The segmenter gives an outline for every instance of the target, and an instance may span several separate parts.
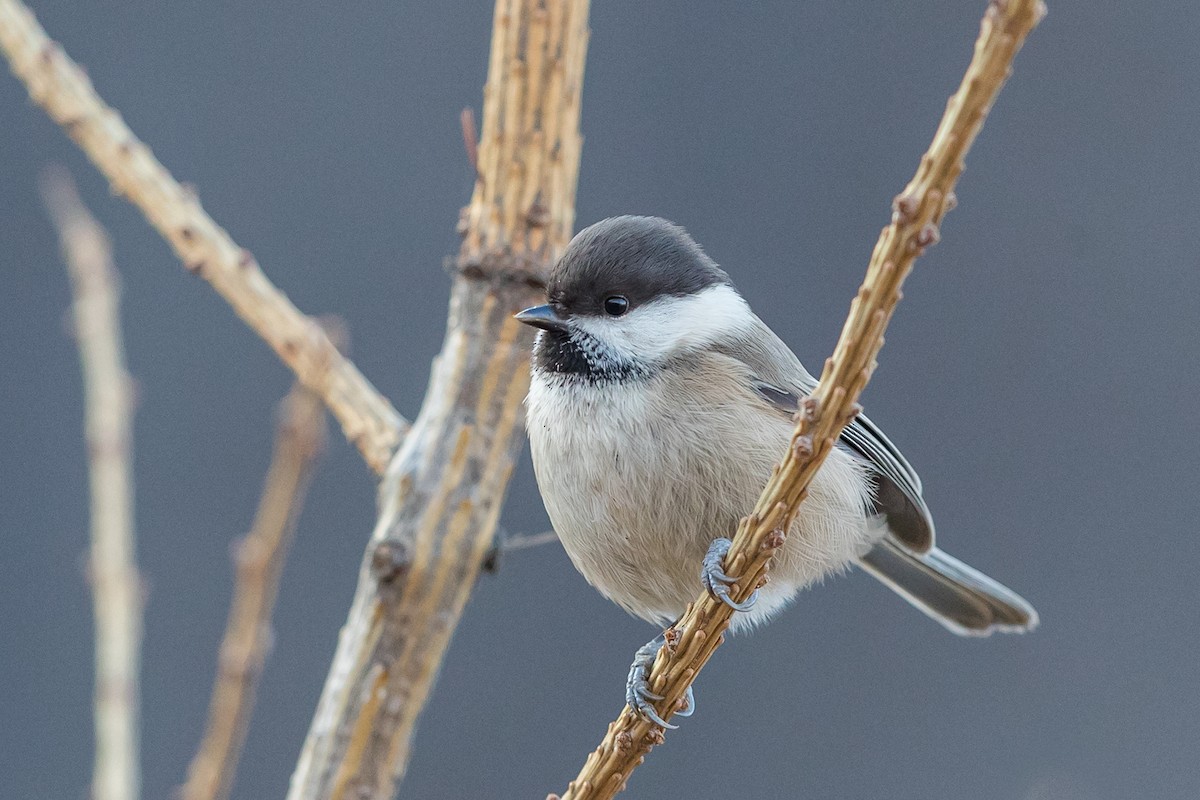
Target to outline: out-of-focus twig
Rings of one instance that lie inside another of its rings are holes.
[[[206,213],[194,192],[178,183],[124,122],[120,115],[99,97],[87,75],[50,39],[29,10],[18,0],[0,0],[0,45],[15,75],[25,84],[31,98],[67,131],[111,184],[113,191],[131,201],[170,245],[188,269],[208,282],[282,359],[304,385],[320,396],[371,469],[381,475],[407,430],[408,423],[336,347],[315,320],[301,313],[261,270],[251,253],[235,244],[227,232]]]
[[[764,582],[772,556],[783,543],[810,482],[847,423],[858,413],[857,400],[875,367],[887,323],[900,297],[901,286],[919,254],[938,241],[940,221],[953,202],[953,191],[968,152],[1010,71],[1013,58],[1044,12],[1041,0],[994,0],[988,5],[972,60],[957,92],[951,97],[937,132],[913,179],[895,201],[891,224],[882,231],[832,357],[825,364],[817,390],[803,402],[791,443],[781,463],[774,470],[752,513],[742,520],[722,568],[737,581],[731,593],[736,601],[743,601]],[[648,681],[652,691],[663,697],[655,706],[664,720],[678,711],[689,686],[720,643],[733,611],[726,604],[702,593],[668,634],[666,645],[660,650]],[[599,748],[591,754],[576,779],[572,781],[561,800],[598,800],[616,795],[653,746],[663,740],[664,730],[627,709],[611,724]]]
[[[497,531],[493,545],[486,555],[482,565],[483,571],[490,573],[497,573],[504,556],[508,553],[537,547],[559,541],[557,533],[553,530],[546,531],[534,534],[525,534],[507,535],[502,528]]]
[[[454,629],[492,543],[505,489],[524,438],[522,401],[528,389],[531,336],[511,315],[543,297],[545,276],[571,237],[581,141],[578,126],[587,28],[588,0],[497,0],[477,156],[477,179],[471,200],[461,217],[462,246],[456,259],[447,330],[420,413],[380,486],[380,515],[361,568],[357,592],[291,785],[289,800],[390,800],[406,765],[413,734]]]
[[[501,548],[504,552],[508,552],[537,547],[558,541],[558,534],[553,529],[535,534],[519,534],[511,537],[501,543]]]
[[[473,171],[478,172],[478,141],[474,113],[469,106],[462,110],[460,117],[464,146],[469,163]]]
[[[136,800],[140,794],[139,731],[140,695],[139,682],[142,617],[141,583],[136,566],[131,453],[133,402],[132,380],[126,370],[119,316],[119,282],[106,233],[81,202],[69,174],[62,167],[45,171],[41,183],[42,196],[57,230],[72,285],[74,331],[81,359],[85,398],[85,432],[89,459],[91,540],[88,570],[94,600],[95,652],[95,756],[91,796],[97,800]]]
[[[280,404],[274,452],[252,528],[238,544],[235,552],[236,575],[233,599],[218,659],[218,670],[209,705],[208,720],[202,743],[188,770],[188,777],[181,793],[183,800],[224,800],[230,792],[252,711],[257,687],[270,645],[270,622],[277,595],[280,576],[317,458],[324,448],[326,436],[323,404],[318,397],[298,383]]]

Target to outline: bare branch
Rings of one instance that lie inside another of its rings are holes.
[[[465,151],[472,170],[478,174],[478,141],[474,113],[470,107],[466,107],[461,111],[460,118]]]
[[[57,231],[72,284],[74,329],[80,353],[85,392],[86,438],[89,459],[91,538],[88,572],[93,595],[96,648],[94,700],[95,750],[92,795],[97,800],[136,800],[140,793],[139,732],[140,696],[139,679],[142,630],[141,584],[136,565],[131,454],[133,403],[132,381],[126,369],[119,318],[119,283],[106,233],[84,206],[68,173],[60,168],[45,171],[40,189]]]
[[[574,198],[581,145],[578,124],[587,28],[588,0],[498,0],[477,155],[478,176],[472,198],[460,221],[464,239],[456,264],[446,338],[435,364],[423,408],[380,487],[380,516],[361,568],[358,590],[291,785],[290,800],[390,799],[405,767],[415,726],[463,607],[490,548],[503,496],[523,439],[522,400],[528,389],[531,334],[510,315],[542,297],[545,274],[568,243],[574,222]]]
[[[298,384],[280,404],[274,452],[252,529],[236,548],[236,578],[233,600],[219,654],[218,672],[209,705],[208,722],[202,743],[190,766],[181,794],[183,800],[223,800],[229,796],[254,704],[256,689],[270,646],[270,622],[277,595],[280,576],[317,458],[324,448],[326,433],[322,400]]]
[[[988,5],[973,57],[958,91],[952,96],[931,145],[912,180],[895,201],[891,224],[883,230],[870,260],[866,278],[854,302],[832,357],[825,364],[818,389],[804,403],[788,450],[766,486],[753,512],[742,520],[722,568],[737,580],[732,596],[742,602],[765,581],[772,555],[782,545],[810,482],[847,423],[858,413],[857,399],[874,369],[886,325],[901,295],[900,288],[918,256],[938,239],[938,230],[968,152],[1009,72],[1014,56],[1045,11],[1040,0],[998,0]],[[654,693],[664,696],[655,709],[666,720],[680,707],[688,687],[719,645],[732,613],[730,607],[702,593],[668,635],[668,644],[660,650],[648,682]],[[561,798],[568,800],[611,798],[623,789],[631,772],[664,736],[663,729],[638,717],[626,707]]]
[[[300,311],[268,280],[251,254],[234,243],[230,236],[206,214],[194,192],[180,185],[110,107],[98,96],[86,74],[48,36],[20,0],[0,0],[0,44],[16,76],[26,85],[31,98],[61,125],[109,181],[113,190],[137,206],[154,228],[164,237],[188,269],[204,278],[279,356],[305,386],[319,395],[339,422],[345,434],[375,472],[381,475],[404,435],[408,424],[347,358],[342,357],[318,324]]]
[[[510,536],[505,533],[503,528],[498,528],[493,545],[489,550],[481,566],[483,571],[489,573],[495,573],[499,571],[501,561],[503,556],[508,553],[520,550],[533,548],[559,541],[558,533],[553,530],[546,531],[535,534],[519,534]]]
[[[508,552],[537,547],[558,541],[558,534],[553,529],[535,534],[521,534],[514,536],[503,542],[501,548],[504,552]]]

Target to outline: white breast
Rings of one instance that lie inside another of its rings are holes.
[[[536,475],[548,514],[575,566],[591,584],[631,613],[660,625],[674,621],[700,592],[699,571],[702,556],[713,538],[731,535],[740,517],[750,511],[772,468],[786,449],[791,425],[764,405],[749,389],[737,389],[745,382],[735,367],[718,358],[704,365],[705,381],[689,380],[698,370],[672,370],[632,381],[590,383],[577,377],[535,371],[527,401],[527,421]],[[735,615],[735,628],[764,620],[804,586],[850,564],[883,533],[867,520],[868,483],[859,461],[838,449],[829,457],[812,486],[787,543],[777,557],[770,578],[753,613]]]

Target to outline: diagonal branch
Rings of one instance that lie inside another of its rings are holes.
[[[971,63],[957,92],[951,97],[937,132],[913,179],[895,200],[892,222],[883,230],[832,357],[826,361],[818,388],[804,401],[790,445],[750,515],[742,520],[722,568],[736,579],[733,598],[742,602],[765,580],[772,555],[782,544],[810,482],[847,423],[858,413],[857,400],[874,369],[888,321],[901,295],[900,288],[918,256],[938,239],[938,226],[953,202],[953,191],[966,155],[1007,76],[1018,49],[1045,12],[1041,0],[995,0],[987,7]],[[698,598],[668,636],[668,644],[660,650],[649,679],[651,689],[665,698],[656,704],[657,712],[666,720],[679,708],[689,686],[723,639],[732,610],[706,594]],[[631,772],[663,737],[663,729],[624,709],[563,796],[563,800],[611,798],[623,789]]]
[[[218,672],[210,701],[207,727],[200,747],[189,767],[187,781],[181,792],[182,800],[223,800],[229,796],[253,707],[257,687],[270,645],[270,622],[277,595],[280,576],[314,467],[327,439],[323,405],[319,398],[298,384],[281,403],[273,456],[252,528],[237,547],[234,596],[219,654]]]
[[[569,241],[574,219],[574,199],[581,144],[578,127],[587,27],[588,0],[497,0],[477,157],[478,179],[460,225],[465,237],[456,262],[446,339],[434,366],[422,410],[380,487],[380,517],[361,567],[357,592],[292,782],[289,800],[389,800],[405,768],[415,726],[470,591],[489,552],[507,484],[523,441],[522,402],[528,388],[530,335],[511,315],[542,297],[545,274]]]
[[[190,270],[204,278],[279,356],[305,386],[320,396],[372,470],[381,475],[407,430],[407,423],[350,361],[341,355],[315,320],[301,313],[266,277],[251,254],[234,243],[229,234],[210,218],[193,192],[179,184],[128,127],[120,116],[99,97],[85,73],[52,41],[20,0],[0,0],[0,45],[15,75],[27,86],[30,97],[66,130],[108,180],[113,190],[135,204]]]
[[[131,450],[133,403],[132,381],[126,369],[119,320],[119,283],[106,233],[82,204],[69,174],[62,168],[45,172],[40,189],[57,231],[72,284],[74,329],[79,348],[84,381],[87,449],[89,454],[91,538],[88,572],[93,595],[96,646],[94,702],[95,750],[92,796],[98,800],[136,800],[140,793],[139,734],[140,693],[139,677],[142,630],[142,596],[135,554]]]

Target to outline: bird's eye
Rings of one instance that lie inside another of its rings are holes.
[[[607,314],[614,317],[623,315],[628,310],[629,302],[624,296],[614,295],[606,298],[604,302],[604,309]]]

